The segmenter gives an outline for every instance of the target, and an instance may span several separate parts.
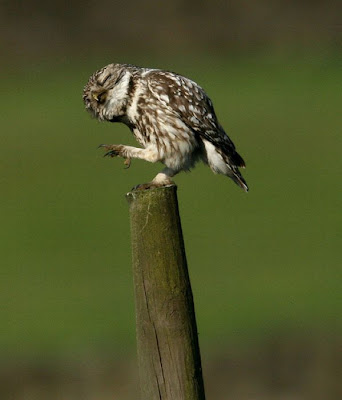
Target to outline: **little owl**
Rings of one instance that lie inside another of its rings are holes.
[[[172,183],[171,178],[183,170],[188,171],[200,160],[209,165],[212,171],[229,177],[244,190],[248,192],[248,187],[238,168],[245,167],[244,161],[235,149],[234,145],[218,121],[211,101],[202,88],[194,82],[189,79],[174,73],[157,69],[142,68],[127,64],[109,64],[92,75],[84,88],[83,99],[87,110],[100,121],[121,122],[127,125],[130,129],[142,148],[123,145],[100,145],[107,150],[105,156],[119,156],[126,159],[125,164],[129,166],[131,158],[137,158],[152,162],[161,161],[166,166],[149,184],[141,185],[146,188],[166,185]]]

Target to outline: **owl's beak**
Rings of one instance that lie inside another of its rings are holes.
[[[106,100],[107,96],[107,91],[103,90],[105,91],[94,92],[92,93],[92,97],[96,102],[100,104],[104,104]]]

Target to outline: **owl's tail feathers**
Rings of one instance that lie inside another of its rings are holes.
[[[214,173],[219,173],[225,175],[229,177],[239,186],[246,192],[248,191],[248,186],[246,182],[239,171],[238,167],[244,168],[245,166],[244,160],[242,158],[234,149],[230,149],[229,154],[224,153],[219,151],[213,144],[206,140],[202,140],[205,146],[206,154],[205,162],[207,162]]]
[[[230,157],[226,157],[226,161],[227,165],[229,168],[227,175],[232,178],[235,183],[239,186],[246,192],[248,192],[248,186],[246,182],[240,172],[238,168],[238,167],[245,168],[245,163],[242,157],[235,151],[228,156]]]
[[[230,164],[231,162],[234,166],[244,168],[246,167],[246,165],[242,157],[235,151],[233,153],[229,155]]]
[[[245,180],[236,166],[230,166],[230,169],[227,174],[232,180],[246,192],[248,192],[249,189],[247,184]]]

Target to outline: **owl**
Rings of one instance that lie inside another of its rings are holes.
[[[154,163],[159,161],[166,167],[148,184],[141,185],[142,189],[167,185],[173,183],[172,179],[179,171],[189,171],[198,161],[202,161],[210,167],[212,171],[229,177],[247,193],[248,187],[238,168],[245,168],[245,162],[236,150],[232,141],[227,135],[217,119],[212,102],[203,89],[193,81],[183,76],[167,71],[156,69],[143,68],[128,64],[110,64],[93,73],[84,88],[83,97],[86,109],[96,118],[101,121],[120,122],[127,125],[142,148],[118,144],[99,145],[106,150],[105,156],[114,157],[118,156],[125,159],[125,164],[129,166],[132,158],[140,159]]]

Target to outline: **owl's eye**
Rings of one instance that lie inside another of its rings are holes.
[[[97,93],[93,93],[93,98],[98,102],[96,103],[103,104],[104,104],[106,100],[107,96],[107,92],[105,91]]]

